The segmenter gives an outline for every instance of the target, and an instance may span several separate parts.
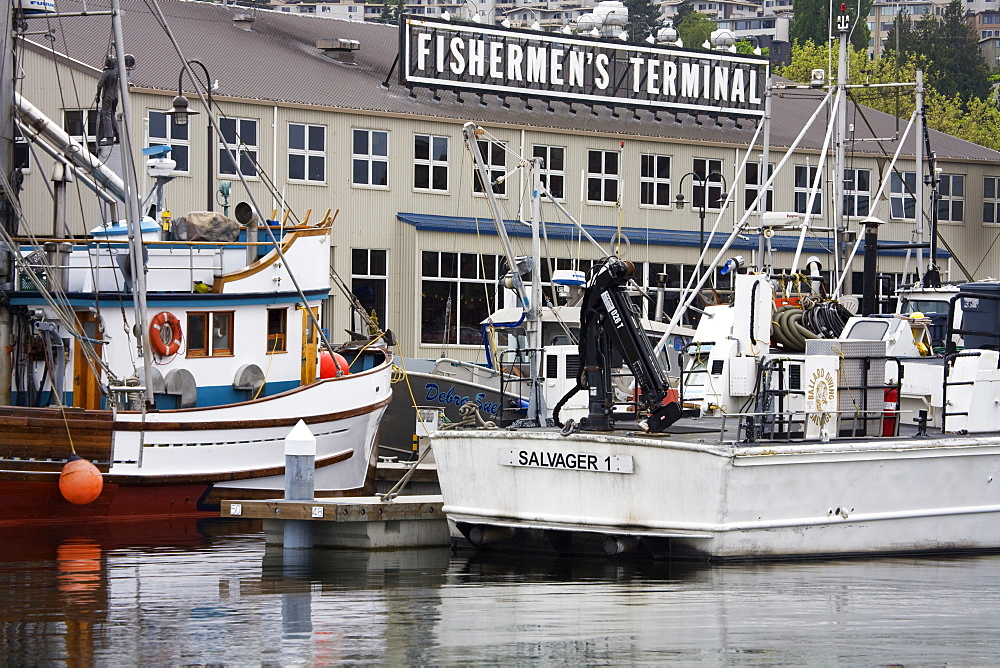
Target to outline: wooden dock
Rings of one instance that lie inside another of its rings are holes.
[[[447,522],[442,510],[442,498],[434,495],[399,496],[388,502],[379,497],[353,497],[292,501],[282,499],[225,501],[221,508],[221,517],[263,519],[266,542],[270,545],[283,545],[284,521],[305,521],[311,523],[313,545],[319,547],[379,550],[447,546],[452,543]]]

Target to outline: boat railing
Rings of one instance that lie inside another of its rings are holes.
[[[789,442],[824,441],[847,437],[863,437],[865,422],[872,420],[883,421],[887,418],[892,418],[898,424],[898,416],[902,413],[897,405],[896,409],[875,408],[860,410],[791,411],[779,413],[773,411],[757,412],[725,413],[721,415],[721,426],[719,430],[719,442],[732,441],[749,444],[763,442]],[[853,433],[836,433],[837,425],[841,426],[846,422],[855,422],[857,426]],[[739,420],[736,430],[735,439],[727,439],[726,434],[731,428],[726,424],[732,419]],[[784,427],[784,431],[762,431],[761,426],[769,424],[778,424]],[[814,430],[808,429],[810,420],[815,427],[815,435],[809,435]]]
[[[949,354],[957,352],[957,346],[954,335],[961,335],[966,348],[1000,349],[1000,327],[997,327],[997,313],[1000,309],[1000,294],[985,292],[961,291],[949,299],[947,353]],[[956,306],[959,299],[962,299],[962,327],[955,327]],[[981,299],[993,303],[993,309],[981,309],[980,304]]]
[[[976,350],[968,350],[960,352],[956,352],[946,356],[943,373],[942,394],[941,432],[947,432],[947,417],[960,417],[969,416],[969,412],[965,410],[947,410],[956,403],[949,399],[949,388],[955,388],[961,386],[970,386],[975,385],[975,379],[966,376],[961,380],[949,380],[950,376],[954,369],[954,365],[957,358],[982,356],[982,351]],[[963,405],[968,406],[963,401]]]
[[[804,439],[807,432],[805,419],[797,419],[799,415],[821,413],[837,416],[834,424],[827,426],[825,422],[818,426],[825,428],[832,436],[847,437],[868,437],[897,434],[899,425],[898,415],[903,368],[901,359],[892,357],[842,356],[834,400],[830,410],[808,411],[803,409],[811,392],[813,401],[819,401],[824,393],[820,385],[810,386],[811,381],[803,377],[800,361],[783,358],[772,359],[763,365],[758,383],[760,387],[754,398],[761,417],[749,417],[741,423],[746,440],[784,441]],[[886,364],[894,364],[896,382],[886,383]],[[747,413],[740,411],[739,415],[757,416],[757,413]],[[797,370],[794,374],[788,366],[794,364]]]
[[[245,249],[249,246],[273,247],[270,242],[145,241],[144,245],[149,251],[146,259],[148,290],[159,292],[192,292],[198,280],[210,285],[214,276],[241,269],[246,265]],[[71,292],[120,292],[127,289],[127,243],[105,239],[89,240],[81,246],[81,239],[70,239],[62,241],[48,242],[43,246],[48,249],[50,245],[68,247],[72,244],[78,252],[47,253],[45,261],[29,260],[32,271],[47,289]],[[19,270],[16,286],[21,290],[32,291],[36,289],[33,278],[27,271]],[[38,244],[21,246],[21,253],[29,258],[37,252]]]
[[[500,391],[501,405],[497,415],[497,422],[500,427],[508,426],[518,420],[526,417],[526,407],[523,401],[510,402],[506,400],[508,396],[519,397],[529,397],[534,383],[544,382],[541,378],[533,378],[532,369],[544,353],[544,348],[512,348],[499,352],[498,360],[502,373],[500,377]]]

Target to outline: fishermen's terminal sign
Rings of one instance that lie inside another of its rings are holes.
[[[744,116],[763,116],[764,87],[768,69],[767,59],[718,51],[701,51],[627,44],[619,41],[459,23],[408,16],[401,21],[400,46],[401,61],[400,74],[402,84],[466,90],[475,92],[545,99],[550,97],[587,104],[634,106],[652,109]]]

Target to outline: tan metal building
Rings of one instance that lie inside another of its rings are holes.
[[[496,286],[501,249],[482,194],[474,191],[472,165],[461,134],[465,121],[481,123],[496,141],[487,147],[495,173],[512,172],[498,194],[507,220],[530,218],[528,176],[515,168],[518,156],[546,158],[546,181],[570,213],[602,240],[616,239],[624,256],[639,265],[646,286],[662,271],[678,282],[686,280],[719,213],[715,203],[733,182],[735,207],[719,222],[722,236],[730,232],[763,181],[765,171],[755,162],[738,180],[734,177],[757,128],[757,121],[512,96],[402,86],[398,77],[399,28],[258,10],[252,22],[236,19],[240,9],[207,3],[161,0],[159,4],[186,60],[197,60],[194,75],[219,82],[212,94],[213,110],[221,117],[222,137],[209,133],[204,110],[182,129],[164,115],[177,91],[182,61],[145,2],[128,1],[123,11],[126,51],[134,55],[131,132],[135,147],[168,144],[178,164],[174,180],[165,187],[167,209],[177,214],[211,207],[221,212],[220,184],[230,183],[230,208],[253,195],[265,216],[287,210],[300,219],[311,209],[313,222],[329,208],[339,212],[333,231],[331,268],[398,338],[403,354],[481,360],[477,323],[506,297]],[[931,139],[942,181],[939,222],[945,278],[962,279],[958,261],[978,278],[1000,274],[1000,153],[932,131]],[[54,28],[54,41],[27,34],[18,42],[19,92],[73,134],[83,135],[84,118],[94,116],[94,94],[108,45],[108,16],[28,20],[29,31]],[[851,183],[846,228],[858,234],[867,212],[887,222],[879,229],[882,239],[911,242],[914,228],[913,188],[916,178],[912,148],[904,147],[893,185],[878,202],[871,202],[906,123],[869,109],[851,107],[848,178]],[[821,121],[807,133],[802,147],[779,174],[769,196],[774,212],[805,210],[807,181],[820,160],[825,129]],[[817,106],[823,91],[785,91],[773,98],[770,163],[776,163]],[[558,267],[583,266],[600,255],[566,229],[566,217],[549,204],[541,212],[550,238],[542,253]],[[45,182],[53,163],[39,152],[31,156],[22,197],[35,233],[51,232],[52,209]],[[324,322],[337,340],[345,329],[357,329],[344,296],[333,291]],[[70,233],[82,235],[102,221],[97,205],[71,205]],[[774,237],[776,270],[790,262],[795,239],[785,232]],[[881,271],[902,273],[907,251],[880,253]],[[824,255],[831,247],[826,234],[817,232],[808,239],[806,255]],[[700,217],[698,178],[713,171],[703,223]],[[833,210],[828,176],[818,205],[824,215]],[[751,258],[758,241],[752,238],[733,250]],[[198,109],[189,76],[182,75],[181,87]],[[82,3],[60,0],[60,12],[82,11]],[[237,166],[227,157],[226,144],[241,152]],[[105,0],[88,0],[88,11],[104,9]],[[682,210],[675,205],[678,192],[688,201]],[[88,202],[83,189],[71,202]],[[249,189],[236,178],[237,169],[246,177]],[[527,255],[526,238],[514,238]],[[907,269],[923,271],[911,258]]]

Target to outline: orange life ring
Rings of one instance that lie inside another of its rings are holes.
[[[175,355],[181,347],[183,339],[183,333],[179,319],[170,312],[163,311],[154,316],[150,325],[150,340],[153,350],[161,356],[167,357]],[[167,337],[163,336],[164,325],[168,331]],[[169,339],[169,344],[165,339]]]

